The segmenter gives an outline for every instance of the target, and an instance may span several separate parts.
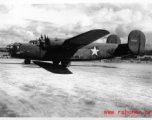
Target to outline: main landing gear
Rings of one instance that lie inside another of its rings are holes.
[[[29,59],[25,59],[23,63],[26,64],[30,64],[31,62],[31,60]]]
[[[71,64],[72,63],[68,60],[62,60],[61,63],[62,66],[65,67],[69,67]]]
[[[64,67],[69,67],[71,64],[71,62],[67,60],[61,60],[61,65]],[[60,61],[53,61],[53,65],[57,65],[55,66],[59,65]]]
[[[56,60],[57,61],[53,61],[53,65],[59,65],[60,61]]]

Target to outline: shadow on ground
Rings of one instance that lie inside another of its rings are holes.
[[[72,66],[76,66],[89,67],[97,67],[110,68],[116,68],[118,67],[111,66],[99,65],[70,65]]]
[[[51,63],[47,63],[35,61],[33,61],[33,63],[41,67],[50,72],[58,74],[72,74],[72,72],[65,67],[63,67],[60,65],[56,66]]]

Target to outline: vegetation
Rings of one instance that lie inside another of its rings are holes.
[[[144,53],[145,51],[145,55],[152,55],[152,50],[145,50]]]

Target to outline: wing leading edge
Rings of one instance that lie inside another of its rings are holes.
[[[66,40],[65,41],[62,45],[62,47],[66,48],[67,49],[74,49],[76,50],[82,48],[82,47],[87,45],[95,41],[100,38],[105,36],[106,35],[110,33],[109,31],[100,29],[94,29],[96,30],[91,30],[87,32],[81,34]]]

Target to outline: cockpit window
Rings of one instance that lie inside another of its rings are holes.
[[[50,39],[46,36],[47,35],[43,36],[41,34],[41,37],[35,40],[33,40],[29,41],[29,43],[34,45],[37,46],[41,47],[43,49],[47,48],[46,47],[46,41]]]

